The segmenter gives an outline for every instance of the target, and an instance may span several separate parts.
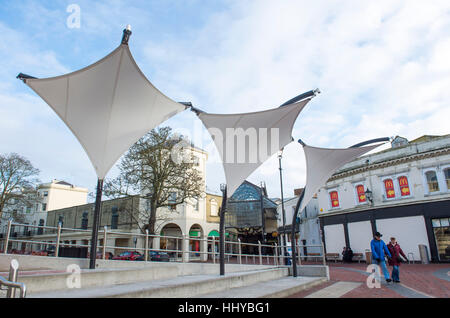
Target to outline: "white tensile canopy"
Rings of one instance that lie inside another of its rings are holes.
[[[210,114],[202,112],[198,113],[199,117],[212,136],[222,160],[224,168],[227,186],[227,196],[231,197],[240,184],[265,161],[272,155],[292,141],[292,132],[293,126],[299,114],[311,98],[305,100],[270,110],[250,113],[236,114]]]
[[[30,87],[52,108],[71,130],[85,150],[95,169],[99,179],[104,179],[108,171],[121,156],[125,152],[140,138],[150,130],[177,113],[185,110],[185,106],[170,99],[160,92],[144,75],[137,65],[127,44],[121,44],[118,48],[102,59],[95,63],[78,71],[61,76],[43,79],[27,78],[23,81]]]
[[[370,146],[362,147],[340,149],[320,148],[310,146],[304,144],[303,147],[305,153],[307,169],[307,179],[305,188],[306,188],[304,196],[300,207],[298,211],[302,211],[307,205],[317,191],[326,184],[327,180],[332,176],[335,171],[347,163],[360,156],[380,146],[380,144]]]

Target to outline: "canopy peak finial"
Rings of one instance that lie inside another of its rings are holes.
[[[132,34],[131,29],[131,25],[128,24],[124,30],[123,31],[123,35],[121,43],[122,44],[128,45],[128,42],[131,35]]]

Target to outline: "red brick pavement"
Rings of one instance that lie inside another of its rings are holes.
[[[366,272],[366,264],[353,264],[331,263],[330,266],[330,282],[325,283],[308,290],[292,295],[291,298],[302,298],[330,285],[336,282],[342,281],[361,282],[361,286],[342,296],[342,298],[403,298],[403,296],[390,289],[382,283],[381,288],[370,288],[365,284],[368,276],[358,271]],[[402,264],[400,267],[400,277],[402,285],[416,291],[424,293],[433,297],[446,298],[450,298],[450,282],[439,278],[433,275],[434,271],[450,269],[450,265],[446,264],[430,264],[426,265],[418,264]]]

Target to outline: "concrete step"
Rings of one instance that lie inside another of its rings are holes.
[[[214,293],[199,295],[198,298],[284,298],[312,287],[327,281],[327,277],[283,277],[283,278],[272,280],[238,288],[234,288]]]
[[[197,275],[181,276],[165,279],[141,281],[134,283],[130,283],[97,285],[97,287],[93,287],[87,288],[83,285],[81,289],[66,289],[57,291],[39,292],[30,292],[27,297],[36,298],[94,298],[117,297],[150,298],[182,298],[197,297],[197,295],[207,295],[230,289],[248,286],[260,283],[279,279],[288,276],[288,268],[277,268],[248,272],[243,272],[231,273],[224,276],[214,275]]]
[[[48,273],[42,272],[34,274],[26,275],[26,273],[19,273],[18,281],[25,283],[27,287],[27,295],[43,292],[57,292],[69,289],[69,286],[76,286],[77,282],[84,288],[132,283],[142,281],[148,281],[160,279],[170,279],[178,276],[179,271],[176,266],[166,266],[162,264],[157,264],[143,268],[129,268],[85,270],[81,270],[79,277],[75,272]]]

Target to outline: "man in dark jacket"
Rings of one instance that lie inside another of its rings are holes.
[[[371,242],[372,258],[373,264],[381,265],[386,282],[391,282],[389,272],[386,266],[385,255],[386,254],[391,259],[391,255],[385,243],[381,239],[382,234],[378,232],[376,232],[374,238]]]

